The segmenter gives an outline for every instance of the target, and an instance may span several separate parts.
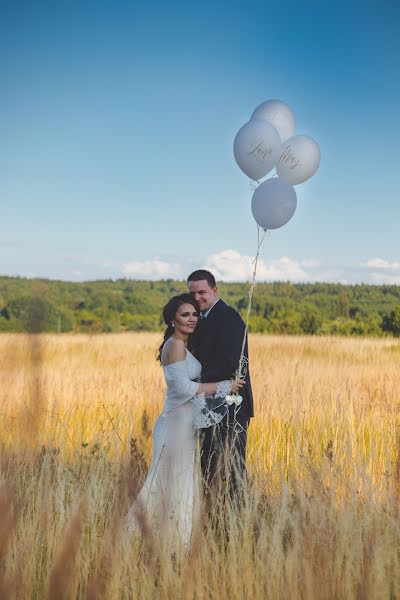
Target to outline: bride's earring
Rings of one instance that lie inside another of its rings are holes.
[[[175,324],[172,322],[171,324],[174,329],[175,325]]]

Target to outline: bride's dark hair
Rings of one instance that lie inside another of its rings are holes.
[[[179,295],[172,297],[163,308],[163,319],[167,327],[164,333],[164,338],[162,343],[159,348],[157,359],[161,364],[161,356],[164,345],[174,332],[174,327],[171,325],[176,315],[178,308],[183,304],[191,304],[200,315],[200,308],[197,302],[190,293],[184,293]],[[189,349],[191,349],[191,335],[189,338],[188,345]]]

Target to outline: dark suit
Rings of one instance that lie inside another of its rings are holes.
[[[240,408],[235,410],[235,405],[230,406],[228,415],[219,425],[201,430],[201,463],[203,479],[207,493],[217,474],[221,472],[224,476],[229,475],[231,492],[236,492],[238,488],[237,475],[245,478],[246,470],[245,462],[246,458],[247,430],[250,419],[253,415],[253,399],[249,371],[247,368],[246,383],[239,394],[244,398]],[[201,382],[206,383],[232,379],[238,367],[245,329],[245,325],[240,315],[232,308],[219,299],[206,318],[200,320],[194,340],[195,346],[195,353],[202,366]],[[228,464],[229,474],[222,468],[225,448],[231,458]],[[248,358],[247,338],[244,355]]]

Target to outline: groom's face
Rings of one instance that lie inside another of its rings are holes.
[[[211,288],[209,284],[206,280],[202,280],[198,281],[188,281],[188,287],[189,291],[198,303],[200,307],[202,313],[206,311],[213,306],[218,297],[217,287]]]

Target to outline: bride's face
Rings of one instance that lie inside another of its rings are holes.
[[[199,316],[194,306],[190,304],[186,303],[181,305],[180,305],[176,313],[174,321],[175,327],[175,331],[181,332],[185,335],[193,333],[198,321]]]

